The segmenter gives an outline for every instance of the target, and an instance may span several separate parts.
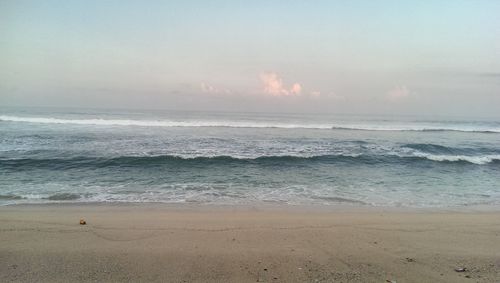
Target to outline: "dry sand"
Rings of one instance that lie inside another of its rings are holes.
[[[19,205],[0,207],[0,282],[77,282],[81,281],[108,282],[126,281],[139,282],[155,281],[162,282],[386,282],[386,280],[400,282],[500,282],[500,213],[480,211],[459,212],[427,211],[402,211],[364,208],[320,209],[289,207],[260,208],[244,207],[206,207],[150,205]],[[456,267],[465,267],[467,272],[455,272]],[[81,217],[87,221],[87,225],[78,225]]]

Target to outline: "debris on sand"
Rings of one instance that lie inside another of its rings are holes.
[[[80,218],[80,225],[86,225],[86,221],[82,218],[81,220]]]
[[[407,257],[406,260],[408,262],[415,262],[415,259]]]
[[[464,267],[461,267],[453,269],[457,272],[466,272],[467,270],[468,269]]]

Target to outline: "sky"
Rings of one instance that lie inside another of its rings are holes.
[[[219,111],[335,113],[479,116],[500,117],[500,1],[470,0],[428,1],[259,1],[46,1],[0,0],[0,106],[39,106],[160,109]]]

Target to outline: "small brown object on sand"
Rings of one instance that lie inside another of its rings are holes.
[[[80,225],[86,225],[86,221],[84,219],[80,219]]]

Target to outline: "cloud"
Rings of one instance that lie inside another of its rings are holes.
[[[224,88],[220,88],[204,82],[203,81],[200,85],[200,88],[203,93],[216,94],[231,94],[232,92],[231,90]]]
[[[302,90],[302,86],[298,83],[294,83],[290,91],[290,93],[295,94],[300,94]]]
[[[302,87],[299,83],[295,83],[289,88],[284,85],[282,80],[274,71],[269,73],[262,73],[260,76],[261,81],[263,84],[263,89],[265,93],[275,96],[282,96],[299,95],[302,91]]]
[[[333,92],[328,93],[327,96],[329,98],[335,100],[342,101],[346,100],[346,97],[341,95],[339,95],[332,91]]]
[[[411,95],[411,91],[405,86],[404,85],[400,86],[396,86],[387,92],[386,97],[387,99],[392,100],[397,100],[406,98],[410,96]]]
[[[319,97],[321,94],[321,92],[319,91],[311,91],[310,94],[311,97]]]

